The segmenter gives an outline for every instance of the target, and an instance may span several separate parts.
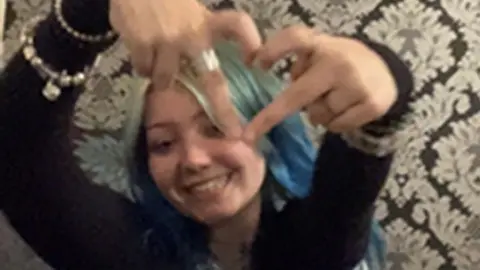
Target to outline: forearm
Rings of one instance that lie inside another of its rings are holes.
[[[337,211],[336,207],[346,206],[344,210],[351,212],[346,217],[354,217],[370,210],[388,175],[391,165],[395,148],[400,146],[395,144],[403,129],[407,123],[407,119],[410,113],[410,99],[413,88],[413,77],[409,69],[397,55],[385,46],[371,42],[364,42],[383,58],[395,80],[397,87],[398,98],[386,114],[381,118],[364,126],[360,131],[349,134],[339,134],[327,133],[319,153],[316,166],[313,194],[322,193],[322,196],[313,196],[321,199],[323,205],[323,193],[332,193],[350,198],[347,202],[352,201],[352,205],[348,205],[338,199],[333,199],[332,210]],[[391,141],[391,144],[379,144],[376,149],[364,149],[370,145],[364,145],[362,136],[367,136],[371,143]]]
[[[342,134],[327,133],[324,139],[316,165],[317,170],[315,184],[323,187],[316,186],[313,188],[314,192],[322,192],[339,191],[343,189],[348,198],[356,198],[357,203],[347,206],[345,210],[351,211],[350,217],[354,217],[356,213],[369,212],[388,175],[391,165],[395,148],[401,146],[396,144],[401,132],[406,125],[410,110],[411,93],[413,89],[413,77],[409,68],[397,55],[384,45],[368,41],[362,41],[383,58],[395,80],[397,88],[397,99],[387,113],[379,119],[366,125],[357,132]],[[391,142],[391,144],[384,144],[372,145],[376,142]],[[344,179],[345,183],[333,180],[336,178]],[[370,139],[368,144],[362,140],[366,137]],[[349,177],[341,168],[350,171]],[[335,174],[329,168],[339,171]],[[334,164],[337,157],[339,162]],[[344,193],[336,193],[340,195]],[[332,179],[331,181],[325,179]]]
[[[131,202],[107,189],[92,185],[75,163],[72,153],[69,132],[74,104],[82,88],[64,88],[58,100],[52,102],[44,98],[41,92],[47,81],[24,58],[20,50],[7,65],[0,77],[0,205],[13,226],[27,243],[48,263],[56,269],[150,269],[152,261],[141,248],[141,234],[145,228],[137,209]],[[35,45],[39,57],[57,71],[66,70],[71,74],[79,71],[92,63],[97,54],[108,46],[109,42],[95,45],[79,42],[63,31],[54,17],[50,15],[48,19],[39,25],[35,35]],[[73,26],[78,21],[91,20],[94,9],[91,5],[88,10],[75,7],[78,14],[69,19]],[[91,1],[66,0],[65,4]],[[65,11],[73,9],[73,5],[65,7]],[[109,18],[106,11],[104,17]]]
[[[0,127],[0,147],[4,149],[0,152],[2,173],[7,173],[5,167],[10,166],[24,164],[21,160],[32,154],[32,148],[41,151],[52,151],[56,148],[69,148],[68,132],[70,125],[74,104],[82,88],[65,88],[57,101],[53,102],[49,101],[42,96],[42,91],[48,78],[43,78],[35,68],[25,59],[21,48],[17,54],[11,59],[0,76]],[[80,71],[93,62],[95,58],[109,44],[92,45],[80,43],[63,31],[54,16],[50,14],[48,18],[39,24],[34,35],[34,44],[38,57],[57,71],[65,70],[69,73],[74,73]],[[2,188],[0,192],[6,192],[5,196],[0,196],[2,199],[14,195]],[[3,183],[14,181],[14,177],[2,177]],[[55,143],[51,150],[42,145],[49,143]],[[75,0],[67,0],[65,4],[79,2]],[[12,159],[21,159],[14,163]],[[65,10],[73,8],[67,6]],[[64,158],[54,156],[52,158]],[[68,156],[69,154],[61,153]],[[67,151],[71,149],[63,149]]]
[[[367,125],[359,132],[341,135],[329,133],[325,136],[316,164],[315,177],[311,197],[305,202],[311,206],[312,213],[316,213],[317,222],[312,230],[318,231],[320,237],[319,241],[323,241],[332,267],[347,268],[358,262],[365,254],[369,238],[374,209],[374,203],[386,181],[392,164],[393,154],[396,139],[404,124],[404,120],[409,112],[409,100],[413,85],[412,75],[408,68],[394,53],[384,46],[373,43],[366,43],[384,59],[395,79],[398,91],[398,99],[386,115],[380,119]],[[366,145],[364,141],[364,135],[371,139]],[[382,142],[386,143],[377,145],[373,142]]]
[[[8,160],[13,157],[24,158],[19,152],[38,148],[43,143],[54,142],[61,147],[69,145],[68,134],[74,104],[82,88],[65,88],[57,101],[53,102],[49,101],[42,96],[42,91],[48,78],[43,78],[35,68],[25,59],[21,48],[17,54],[11,59],[0,76],[0,125],[1,130],[0,137],[0,145],[3,149],[0,153],[2,161]],[[79,42],[64,32],[52,13],[49,17],[37,26],[34,36],[34,45],[38,56],[53,69],[59,71],[65,70],[69,73],[74,73],[83,70],[85,66],[92,64],[95,58],[109,44],[100,44],[92,45]],[[82,1],[67,0],[65,11],[73,9],[68,4]],[[76,15],[71,21],[81,20],[86,17]],[[12,162],[1,162],[1,166],[11,166]],[[106,11],[104,16],[109,17]],[[3,181],[8,182],[9,178]]]

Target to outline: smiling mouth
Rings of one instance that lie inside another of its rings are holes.
[[[217,177],[211,179],[207,181],[203,181],[199,183],[193,185],[186,188],[187,192],[193,195],[211,195],[215,194],[223,189],[228,184],[232,177],[233,173],[234,172],[230,172],[230,173]]]

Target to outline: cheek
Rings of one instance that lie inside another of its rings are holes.
[[[218,162],[229,168],[234,170],[238,170],[244,177],[248,179],[253,177],[254,178],[264,177],[264,168],[265,164],[264,161],[263,156],[254,149],[248,145],[243,142],[232,142],[222,147],[222,155],[219,156]]]
[[[154,156],[150,156],[148,160],[149,170],[150,174],[152,177],[156,185],[164,195],[168,196],[169,191],[174,188],[175,170],[168,165],[165,160]]]

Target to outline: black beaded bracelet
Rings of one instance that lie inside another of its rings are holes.
[[[117,35],[113,30],[109,30],[103,34],[95,34],[97,35],[91,34],[82,33],[72,27],[71,27],[63,15],[62,6],[63,0],[55,0],[53,6],[53,11],[57,20],[62,28],[62,29],[75,38],[83,42],[96,43],[108,41],[116,39]]]

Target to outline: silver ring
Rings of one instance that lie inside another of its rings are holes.
[[[220,64],[218,58],[214,49],[210,48],[201,52],[196,58],[192,59],[192,63],[191,63],[197,74],[201,74],[218,70],[220,68]]]

